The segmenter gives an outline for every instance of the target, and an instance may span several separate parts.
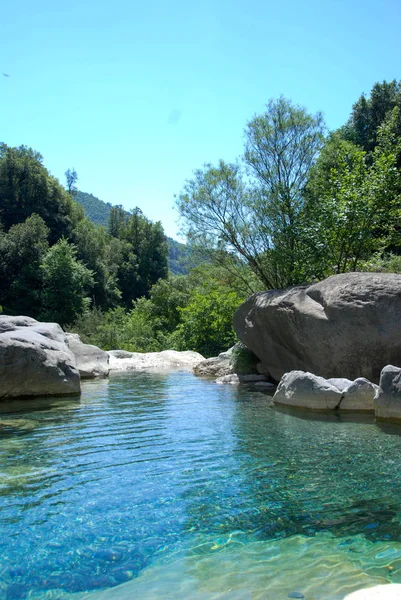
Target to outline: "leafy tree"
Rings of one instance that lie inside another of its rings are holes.
[[[117,285],[116,271],[114,261],[110,264],[109,259],[111,254],[109,250],[110,239],[106,231],[103,227],[95,226],[92,222],[87,219],[83,219],[78,224],[72,233],[72,239],[75,245],[77,254],[77,259],[83,262],[92,272],[94,280],[94,284],[91,292],[94,305],[106,309],[116,306],[119,302],[121,295]],[[113,261],[117,258],[114,256]]]
[[[0,147],[0,219],[6,232],[14,225],[23,222],[34,213],[39,215],[44,221],[49,229],[49,243],[54,243],[62,236],[68,237],[71,233],[72,229],[83,216],[83,209],[75,204],[70,196],[62,187],[55,178],[51,176],[43,165],[43,157],[37,152],[24,146],[17,148],[11,148],[3,143]]]
[[[93,286],[93,279],[92,272],[84,266],[84,264],[76,259],[76,249],[74,245],[68,243],[66,239],[62,239],[46,252],[41,265],[43,279],[42,300],[42,309],[41,318],[45,320],[56,321],[63,326],[73,322],[76,317],[84,312],[89,308],[90,300],[86,295],[87,291]]]
[[[177,201],[178,209],[184,220],[184,229],[191,240],[216,251],[229,253],[245,261],[267,288],[280,287],[299,282],[303,277],[304,250],[302,244],[301,216],[303,211],[304,191],[308,181],[310,167],[314,163],[323,144],[324,125],[320,114],[313,116],[284,98],[269,101],[266,112],[250,121],[246,129],[245,162],[248,172],[248,181],[245,182],[243,171],[238,164],[227,164],[221,161],[217,167],[206,165],[203,169],[195,171],[194,178],[187,182]]]
[[[369,153],[373,152],[378,143],[378,130],[385,120],[388,114],[397,106],[401,109],[401,83],[394,80],[390,82],[375,83],[368,98],[363,94],[354,105],[352,111],[351,115],[346,125],[340,129],[341,135],[346,139],[362,147],[365,151]]]
[[[314,198],[307,211],[307,229],[314,252],[313,273],[319,278],[356,269],[360,263],[374,253],[387,247],[394,238],[394,224],[398,222],[400,215],[399,174],[396,168],[396,153],[387,151],[379,144],[372,155],[372,165],[367,164],[365,152],[349,142],[334,137],[322,153],[311,178],[310,190],[313,190]],[[327,173],[327,164],[333,165]]]
[[[76,182],[78,181],[78,177],[77,173],[74,168],[72,169],[68,169],[65,173],[67,188],[68,193],[73,197],[75,193],[77,188],[76,187]]]
[[[181,309],[181,322],[171,338],[176,348],[180,350],[190,349],[199,352],[206,357],[214,356],[234,345],[237,340],[233,327],[233,314],[243,300],[234,292],[216,288],[206,294],[197,291],[192,295],[190,303],[185,307]]]
[[[34,214],[23,222],[12,226],[7,233],[0,232],[0,302],[7,311],[11,311],[15,314],[20,314],[37,317],[40,311],[40,293],[42,282],[42,273],[40,267],[41,261],[48,249],[48,237],[49,231],[42,218]]]

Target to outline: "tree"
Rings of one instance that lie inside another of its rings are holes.
[[[76,250],[74,246],[68,243],[66,239],[62,239],[49,250],[42,261],[41,267],[43,279],[42,300],[42,311],[41,318],[45,320],[56,321],[62,326],[72,323],[78,315],[82,314],[89,308],[90,300],[87,296],[87,292],[93,285],[93,276],[91,271],[81,262],[76,259]]]
[[[78,177],[77,173],[74,168],[72,169],[68,169],[65,173],[67,188],[68,193],[72,196],[74,196],[74,192],[76,191],[76,182],[78,181]]]
[[[340,129],[341,135],[346,139],[358,145],[364,150],[369,153],[373,152],[378,143],[378,130],[385,120],[388,114],[397,106],[401,109],[401,83],[394,80],[390,82],[375,83],[368,98],[363,94],[353,106],[352,112],[348,121],[344,127]]]
[[[34,213],[41,217],[49,229],[49,242],[53,245],[61,236],[69,237],[73,228],[83,217],[83,209],[76,204],[55,178],[50,175],[44,166],[42,156],[30,148],[23,146],[16,148],[11,148],[4,144],[0,144],[0,219],[6,232],[14,225],[23,222]]]
[[[316,159],[324,141],[324,126],[321,114],[311,116],[302,108],[281,97],[268,103],[266,113],[250,120],[245,131],[246,139],[244,160],[247,171],[247,181],[240,164],[227,164],[221,160],[217,167],[208,164],[202,169],[195,171],[194,178],[186,183],[177,201],[177,207],[184,221],[184,230],[191,240],[214,251],[232,253],[239,261],[244,260],[267,288],[282,287],[302,281],[304,274],[303,267],[305,250],[302,241],[302,221],[305,188],[308,182],[309,170]]]
[[[25,221],[12,226],[7,233],[0,232],[0,303],[7,311],[11,311],[15,314],[20,314],[35,317],[39,314],[41,301],[40,292],[42,284],[42,273],[40,267],[41,261],[48,249],[48,237],[49,231],[42,218],[34,214]]]
[[[359,147],[336,136],[332,138],[323,151],[312,173],[309,190],[313,200],[307,205],[307,217],[305,221],[305,228],[311,243],[310,264],[315,276],[321,278],[333,274],[356,270],[361,262],[368,259],[374,253],[385,249],[394,242],[395,226],[400,219],[399,174],[396,167],[396,153],[389,143],[387,132],[384,127],[382,132],[378,132],[378,145],[372,154],[371,161],[366,161],[366,152]]]

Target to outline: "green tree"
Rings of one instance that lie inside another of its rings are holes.
[[[249,122],[245,131],[246,139],[244,159],[248,176],[246,182],[240,165],[220,162],[218,166],[206,165],[203,169],[195,171],[194,178],[187,182],[177,201],[178,209],[184,221],[184,229],[190,240],[214,251],[235,257],[231,264],[244,260],[263,284],[269,288],[297,283],[303,279],[304,250],[302,236],[302,220],[305,188],[308,182],[310,168],[316,159],[324,141],[324,126],[321,114],[311,116],[302,108],[283,98],[270,101],[264,114],[256,117]]]
[[[40,267],[41,261],[48,249],[48,237],[49,231],[42,218],[34,214],[23,222],[12,226],[7,233],[0,232],[0,304],[4,306],[5,311],[35,317],[39,314],[41,301],[40,292],[42,284],[42,273]]]
[[[318,278],[357,269],[360,263],[373,254],[388,247],[394,240],[394,225],[400,221],[399,174],[396,167],[396,153],[385,150],[386,135],[380,135],[384,145],[379,144],[372,154],[372,165],[367,162],[365,152],[356,146],[335,136],[323,151],[311,177],[312,201],[308,204],[305,228],[310,236],[312,260],[309,265],[313,274]],[[332,165],[328,172],[327,165]]]
[[[6,232],[14,225],[23,222],[34,213],[42,218],[49,229],[49,241],[52,245],[62,236],[68,237],[74,227],[83,216],[83,209],[76,204],[55,178],[50,175],[44,166],[42,156],[30,148],[23,146],[16,148],[11,148],[4,144],[0,144],[0,219]]]
[[[83,313],[89,308],[90,300],[85,293],[94,285],[92,272],[81,262],[76,259],[76,247],[68,243],[66,239],[62,239],[51,248],[44,257],[41,266],[43,279],[42,300],[42,310],[41,319],[55,321],[64,326],[73,322],[77,316]]]
[[[206,294],[196,290],[192,295],[190,303],[185,307],[181,309],[181,321],[171,339],[178,350],[191,350],[196,351],[207,357],[215,356],[234,345],[237,340],[233,327],[233,314],[244,299],[234,292],[216,288]]]

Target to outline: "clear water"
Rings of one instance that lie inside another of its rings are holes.
[[[179,598],[231,598],[280,600],[295,592],[310,600],[339,600],[355,589],[388,582],[401,582],[401,428],[377,425],[370,419],[322,415],[309,418],[299,412],[281,412],[271,407],[268,395],[198,379],[187,373],[116,375],[110,380],[85,383],[82,398],[27,401],[2,405],[0,419],[0,600],[78,599]]]

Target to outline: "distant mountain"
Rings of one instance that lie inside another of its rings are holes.
[[[110,212],[112,205],[103,201],[91,194],[80,191],[74,191],[74,200],[81,204],[84,208],[85,216],[96,224],[99,225],[108,226]]]
[[[108,226],[110,211],[113,205],[103,201],[91,194],[77,190],[74,193],[74,200],[83,206],[85,215],[89,219],[93,222],[98,225]],[[168,248],[168,259],[170,272],[174,275],[185,275],[189,272],[188,264],[190,260],[190,252],[187,246],[167,236]]]

